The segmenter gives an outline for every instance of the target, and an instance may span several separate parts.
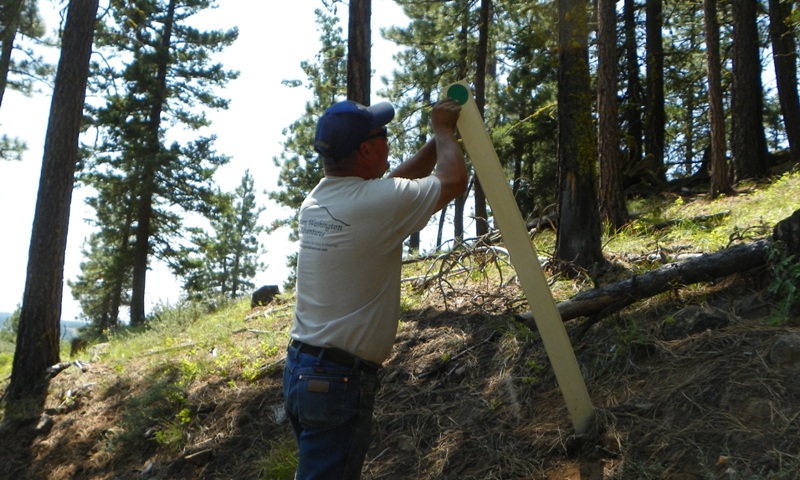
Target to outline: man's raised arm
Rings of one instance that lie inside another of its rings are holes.
[[[461,108],[457,101],[450,99],[445,99],[438,102],[433,108],[431,115],[434,138],[426,143],[415,155],[401,164],[390,173],[389,177],[414,178],[421,178],[431,174],[436,169],[434,173],[441,182],[441,191],[439,200],[436,206],[437,211],[446,206],[449,202],[463,193],[466,189],[468,178],[463,152],[455,136],[456,124]]]

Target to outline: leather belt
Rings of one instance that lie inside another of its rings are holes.
[[[380,370],[381,366],[373,362],[368,361],[350,353],[337,348],[327,348],[319,347],[303,343],[297,340],[292,340],[290,345],[301,353],[319,357],[347,368],[353,368],[357,365],[360,370],[371,374],[375,374]]]

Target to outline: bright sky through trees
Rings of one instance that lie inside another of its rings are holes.
[[[215,145],[218,152],[232,157],[231,163],[221,168],[217,176],[219,187],[230,192],[240,183],[245,170],[250,169],[258,192],[276,189],[277,170],[271,159],[280,153],[281,131],[302,114],[311,92],[302,87],[292,89],[283,85],[281,80],[304,79],[299,62],[312,59],[319,49],[314,10],[323,7],[321,0],[295,0],[288,2],[269,2],[261,0],[221,0],[218,9],[204,13],[200,19],[205,29],[226,29],[237,25],[240,33],[238,41],[224,53],[221,59],[226,68],[240,71],[241,75],[219,96],[232,99],[229,110],[209,113],[213,123],[210,131],[218,136]],[[44,137],[50,104],[50,91],[28,98],[7,90],[0,114],[0,132],[27,141],[28,149],[21,162],[0,162],[0,312],[12,312],[20,305],[25,283],[28,251],[42,159]],[[380,39],[379,28],[392,25],[404,25],[404,14],[392,0],[373,0],[372,40],[373,44],[373,104],[380,86],[380,77],[391,74],[394,46]],[[82,243],[91,230],[84,220],[93,213],[84,204],[85,192],[76,189],[73,195],[64,280],[74,279],[79,272]],[[269,267],[255,277],[255,284],[282,284],[288,275],[285,259],[296,247],[287,241],[287,231],[280,230],[261,239],[268,252],[262,259]],[[147,308],[160,302],[175,302],[180,292],[180,282],[173,278],[164,266],[155,264],[147,278]],[[261,224],[268,225],[273,220],[287,216],[263,194],[257,200],[266,207]],[[62,311],[62,319],[77,318],[80,309],[65,284]],[[39,0],[49,28],[56,28],[58,19],[50,0]],[[346,39],[347,5],[341,3],[337,5]],[[56,62],[59,54],[54,51],[49,58]]]

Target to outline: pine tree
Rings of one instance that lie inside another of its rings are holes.
[[[51,77],[53,71],[52,66],[48,65],[27,46],[20,46],[17,41],[18,35],[29,39],[38,40],[45,36],[43,20],[40,14],[36,0],[5,0],[0,7],[0,26],[2,30],[0,34],[1,45],[0,50],[0,106],[7,87],[17,90],[27,95],[32,93],[35,81]],[[19,55],[14,55],[15,50],[19,50]]]
[[[646,103],[644,129],[645,162],[650,178],[660,186],[666,179],[665,154],[665,130],[666,124],[664,72],[663,17],[663,0],[645,0],[646,16],[646,60],[645,64],[646,74]]]
[[[597,205],[595,168],[597,157],[594,125],[592,121],[592,101],[590,83],[588,42],[588,2],[584,0],[560,0],[558,4],[559,18],[559,79],[558,83],[559,155],[559,225],[556,241],[556,258],[565,263],[564,270],[571,273],[573,265],[588,270],[603,262],[600,238],[601,230]]]
[[[695,166],[700,165],[710,140],[708,113],[708,70],[702,42],[704,36],[702,6],[694,2],[676,2],[666,4],[663,41],[664,56],[668,59],[669,67],[664,70],[664,104],[671,117],[665,130],[664,151],[664,171],[671,179],[690,175],[698,170]]]
[[[36,0],[8,0],[0,4],[0,105],[1,107],[7,89],[12,89],[31,96],[36,82],[51,79],[53,72],[53,67],[42,60],[41,56],[37,56],[33,49],[17,41],[18,37],[39,41],[46,33]],[[2,135],[0,139],[0,160],[21,160],[22,154],[27,148],[27,144],[20,139]]]
[[[492,13],[493,7],[491,0],[480,0],[478,28],[478,41],[476,51],[476,68],[474,84],[475,88],[475,100],[479,111],[485,122],[486,116],[486,104],[487,90],[486,85],[487,73],[494,70],[494,49],[490,47],[490,26],[493,17]],[[489,219],[486,196],[480,183],[480,179],[475,175],[474,186],[476,229],[476,237],[481,238],[486,236],[489,232]],[[492,24],[491,29],[495,28]]]
[[[792,3],[787,0],[768,0],[770,21],[769,27],[779,100],[788,142],[794,162],[800,161],[800,95],[798,91],[797,66],[797,37],[792,20]]]
[[[347,98],[365,105],[370,105],[371,81],[372,72],[371,67],[371,22],[372,4],[371,0],[350,0],[348,20],[347,77]]]
[[[98,0],[70,0],[45,141],[39,190],[28,258],[28,267],[11,378],[4,398],[6,405],[4,422],[29,421],[38,417],[43,410],[49,385],[48,368],[59,362],[59,342],[62,287],[71,198],[78,155],[78,139],[80,131]]]
[[[725,156],[725,124],[722,95],[722,90],[719,22],[717,16],[716,0],[704,0],[704,18],[708,72],[710,140],[709,148],[711,181],[710,188],[710,193],[713,197],[721,193],[731,193],[729,170]]]
[[[616,4],[615,0],[598,0],[598,79],[597,83],[598,93],[597,97],[598,123],[598,158],[600,166],[599,172],[598,197],[601,218],[613,229],[619,229],[629,220],[622,188],[622,159],[618,144],[619,132],[617,94],[617,48],[616,37],[617,25]]]
[[[398,1],[410,21],[406,28],[392,27],[382,32],[385,38],[403,48],[394,58],[398,66],[388,81],[390,86],[382,92],[396,107],[397,115],[393,123],[392,154],[395,159],[401,160],[415,153],[425,142],[430,134],[429,115],[429,105],[435,101],[439,88],[454,81],[471,78],[470,67],[474,65],[478,49],[476,32],[478,16],[473,7],[476,2],[465,0],[446,2],[416,2],[412,0]],[[463,213],[466,194],[455,201],[455,211],[453,215],[454,235],[459,241],[463,239]],[[447,211],[446,207],[440,214],[440,228],[437,244],[441,244],[443,221]],[[418,239],[412,239],[410,247],[413,251],[419,247]]]
[[[637,37],[637,18],[638,8],[635,0],[624,0],[623,9],[623,28],[624,34],[622,38],[624,52],[623,75],[625,79],[625,91],[621,99],[620,110],[622,114],[622,130],[624,134],[620,140],[627,155],[625,162],[626,170],[633,170],[641,163],[643,148],[643,133],[644,129],[642,116],[643,108],[643,89],[641,84],[639,51]]]
[[[733,123],[731,149],[733,157],[735,178],[739,180],[762,177],[768,173],[766,137],[764,133],[763,120],[764,103],[761,76],[761,65],[759,47],[760,43],[757,22],[758,0],[732,0],[733,33],[733,85],[731,105]]]
[[[216,297],[231,299],[239,298],[245,291],[253,288],[252,279],[264,265],[259,261],[261,250],[258,237],[266,228],[259,223],[259,216],[264,211],[264,207],[257,205],[253,177],[248,170],[244,175],[240,184],[232,194],[222,193],[217,195],[214,204],[214,214],[209,216],[211,231],[207,232],[202,229],[193,229],[192,241],[194,245],[193,254],[189,254],[181,268],[174,269],[175,273],[185,279],[184,288],[190,299],[198,300],[205,299],[213,302]]]
[[[493,130],[493,139],[500,158],[507,162],[517,203],[524,217],[541,216],[546,207],[556,202],[557,130],[556,114],[557,70],[557,56],[551,53],[557,48],[557,37],[552,34],[556,27],[555,5],[551,3],[532,4],[521,9],[512,1],[497,2],[498,28],[498,51],[502,56],[498,62],[501,67],[500,74],[508,75],[506,83],[499,88],[496,99],[486,104],[495,110],[496,125]]]
[[[222,50],[237,40],[237,29],[202,32],[190,26],[189,19],[201,10],[213,7],[213,0],[136,0],[131,2],[113,2],[105,23],[101,25],[98,40],[107,61],[94,66],[94,89],[106,95],[106,103],[92,110],[93,125],[101,135],[94,156],[87,160],[84,177],[86,183],[94,187],[118,177],[115,198],[128,200],[125,204],[115,203],[119,208],[132,210],[130,250],[120,251],[131,263],[130,317],[132,325],[141,324],[145,319],[144,299],[148,266],[152,256],[171,264],[178,264],[181,249],[172,247],[181,235],[183,216],[189,212],[208,213],[208,202],[213,194],[213,175],[217,167],[229,160],[213,150],[214,137],[193,133],[209,125],[204,109],[227,109],[227,101],[215,95],[214,90],[237,76],[211,60],[211,54]],[[167,130],[169,126],[183,129],[193,139],[179,143],[168,139]]]

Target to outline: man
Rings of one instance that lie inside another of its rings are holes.
[[[348,100],[331,106],[318,121],[314,143],[326,175],[303,202],[299,214],[300,246],[297,269],[297,300],[284,378],[285,405],[299,446],[298,480],[358,479],[371,440],[374,399],[379,386],[377,372],[393,346],[399,320],[402,243],[407,236],[422,229],[432,215],[466,190],[467,174],[463,153],[454,135],[461,105],[449,99],[436,103],[431,113],[434,136],[419,152],[382,178],[388,168],[389,149],[386,126],[395,115],[392,105],[385,102],[369,107]]]

